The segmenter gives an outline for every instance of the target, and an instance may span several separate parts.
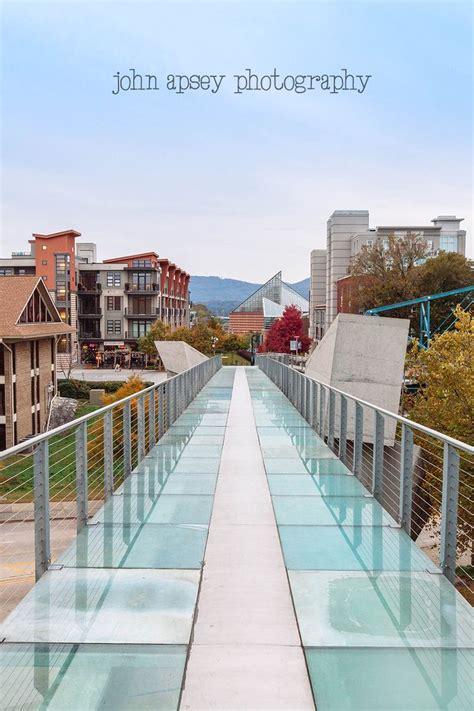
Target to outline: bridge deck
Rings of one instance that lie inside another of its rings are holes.
[[[96,515],[70,548],[2,624],[0,634],[0,708],[119,709],[307,709],[329,709],[469,709],[472,683],[472,620],[469,605],[326,446],[267,377],[256,368],[225,368],[218,372],[135,472]]]

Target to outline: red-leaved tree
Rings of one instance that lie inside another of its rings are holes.
[[[290,340],[298,340],[301,345],[298,351],[303,353],[307,352],[311,344],[311,338],[304,334],[304,328],[300,310],[296,306],[292,305],[285,308],[282,316],[273,322],[267,334],[261,350],[263,352],[290,353]]]

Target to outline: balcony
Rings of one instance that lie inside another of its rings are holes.
[[[102,309],[98,306],[91,309],[89,308],[87,311],[82,308],[79,310],[78,315],[79,318],[87,318],[92,319],[97,318],[101,318],[102,314]]]
[[[78,283],[77,289],[79,294],[96,294],[101,292],[102,287],[101,283],[89,284],[91,283]]]
[[[129,307],[125,307],[124,312],[125,317],[130,319],[133,318],[140,318],[151,319],[156,320],[159,315],[159,311],[160,311],[158,307],[154,309],[150,309],[145,312],[135,307],[131,308]]]
[[[143,284],[125,283],[125,292],[130,292],[136,294],[141,294],[149,296],[153,296],[159,294],[159,284],[155,283],[147,284]]]
[[[101,331],[80,331],[79,334],[79,340],[102,340],[102,336],[100,332]]]

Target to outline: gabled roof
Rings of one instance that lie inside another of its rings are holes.
[[[63,322],[49,293],[40,277],[34,275],[30,276],[0,276],[0,303],[3,307],[0,311],[0,338],[15,339],[23,339],[45,337],[51,335],[57,335],[75,332],[74,328]],[[19,323],[19,319],[35,290],[39,291],[53,319],[53,322],[25,323]]]

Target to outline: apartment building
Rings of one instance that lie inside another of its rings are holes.
[[[453,215],[442,215],[433,219],[430,225],[392,225],[369,228],[369,212],[365,210],[337,210],[327,219],[326,248],[311,251],[310,324],[310,335],[314,338],[320,338],[340,310],[340,302],[350,300],[350,287],[347,278],[351,258],[357,255],[364,245],[370,247],[379,242],[387,245],[390,234],[401,238],[410,233],[416,234],[427,243],[429,254],[434,257],[440,251],[457,252],[465,255],[466,233],[460,226],[463,218],[459,218]],[[338,303],[338,283],[341,279],[344,283],[339,286],[339,306]]]
[[[63,321],[72,326],[72,330],[60,338],[58,344],[58,364],[64,367],[78,359],[82,362],[95,363],[97,354],[110,350],[134,351],[139,337],[147,332],[154,321],[160,318],[173,329],[189,325],[189,274],[168,259],[162,258],[154,251],[98,261],[96,244],[88,242],[75,242],[82,234],[72,229],[51,234],[32,234],[29,252],[13,252],[10,258],[0,259],[0,276],[33,275],[41,277]]]
[[[85,245],[78,245],[79,342],[81,362],[95,363],[99,353],[121,350],[131,352],[136,349],[138,339],[147,332],[155,320],[162,320],[173,329],[189,325],[189,274],[168,260],[153,252],[128,255],[97,262],[95,246],[89,243]]]
[[[65,363],[71,359],[75,360],[77,352],[77,281],[75,247],[75,239],[82,235],[73,229],[49,234],[34,233],[29,241],[30,250],[26,252],[13,252],[9,259],[0,258],[0,276],[16,276],[35,275],[42,279],[63,321],[72,327],[71,331],[62,335],[57,346],[59,363]]]
[[[0,450],[13,446],[29,436],[42,432],[46,429],[51,401],[56,393],[57,361],[57,343],[73,335],[73,327],[64,323],[52,299],[43,279],[34,275],[10,275],[0,280],[0,374]]]

